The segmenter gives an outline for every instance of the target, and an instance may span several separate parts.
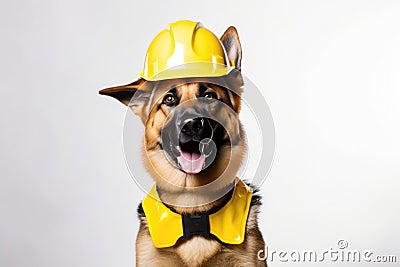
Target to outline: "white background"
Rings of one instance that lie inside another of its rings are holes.
[[[152,38],[170,22],[180,19],[199,21],[220,36],[229,25],[236,25],[242,41],[244,55],[242,70],[260,89],[268,101],[275,121],[277,141],[275,160],[268,178],[261,189],[264,201],[259,223],[270,250],[335,249],[338,238],[348,240],[350,249],[368,249],[377,254],[393,254],[400,258],[399,171],[400,131],[400,2],[396,1],[171,1],[100,1],[78,0],[8,1],[2,0],[0,8],[1,41],[0,150],[0,266],[133,266],[135,259],[134,248],[137,229],[136,208],[143,195],[129,176],[122,153],[122,125],[125,109],[114,100],[96,95],[98,90],[108,86],[130,82],[137,78],[148,45]],[[280,263],[275,261],[270,266],[307,266],[311,264]],[[336,263],[331,266],[350,266],[350,263]]]

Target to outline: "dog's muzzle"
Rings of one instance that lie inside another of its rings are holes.
[[[197,174],[209,166],[214,160],[217,154],[217,146],[221,143],[223,130],[222,125],[210,118],[202,116],[200,113],[192,111],[185,110],[185,112],[175,114],[163,130],[164,139],[163,137],[163,146],[165,150],[182,171],[189,174]],[[169,146],[164,143],[168,142]]]

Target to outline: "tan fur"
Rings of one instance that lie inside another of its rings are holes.
[[[216,255],[222,248],[222,245],[218,241],[206,239],[199,236],[195,236],[190,239],[184,241],[176,247],[176,252],[180,257],[187,265],[196,266],[200,266],[208,261],[212,257]]]

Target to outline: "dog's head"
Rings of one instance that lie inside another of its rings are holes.
[[[114,97],[132,109],[141,119],[145,127],[143,154],[145,166],[160,188],[170,191],[178,191],[184,188],[190,188],[197,187],[214,182],[216,190],[230,184],[235,178],[246,151],[245,135],[238,117],[240,109],[243,80],[240,72],[241,60],[241,47],[237,32],[234,27],[229,27],[220,39],[226,51],[228,59],[234,63],[236,69],[224,76],[208,78],[183,78],[153,81],[148,81],[142,78],[130,84],[101,90],[101,94]]]

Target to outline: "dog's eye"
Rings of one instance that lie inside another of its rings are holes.
[[[216,99],[216,94],[213,92],[207,92],[204,94],[204,98],[207,100],[211,100]]]
[[[163,100],[162,103],[168,106],[173,106],[175,104],[176,100],[175,96],[172,94],[170,93],[166,95]]]

